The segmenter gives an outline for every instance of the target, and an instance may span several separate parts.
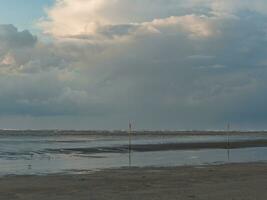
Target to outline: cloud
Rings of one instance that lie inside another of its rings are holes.
[[[32,35],[31,34],[29,31],[25,30],[21,32],[19,32],[17,28],[12,25],[0,25],[0,38],[1,44],[0,42],[1,48],[1,49],[6,48],[18,48],[29,47],[33,46],[36,42],[37,38]]]
[[[17,28],[12,25],[0,25],[0,73],[4,74],[13,71],[13,72],[17,70],[19,66],[20,66],[24,63],[25,57],[29,56],[26,52],[30,52],[28,51],[33,48],[37,43],[37,37],[32,35],[29,31],[25,30],[20,32]],[[20,52],[24,52],[26,53],[18,53]]]
[[[149,30],[156,30],[160,33],[162,29],[175,29],[177,33],[178,32],[182,30],[186,31],[188,33],[193,37],[208,37],[213,35],[216,31],[212,25],[212,20],[205,16],[187,15],[183,16],[179,16],[179,17],[172,16],[168,18],[162,19],[156,19],[149,23],[143,23],[144,26]]]
[[[214,32],[211,26],[210,20],[205,16],[191,14],[185,15],[170,15],[171,13],[178,14],[173,12],[174,8],[177,8],[177,2],[172,0],[163,1],[159,0],[156,3],[152,4],[150,0],[135,1],[115,0],[108,1],[98,0],[91,0],[87,1],[79,0],[58,0],[54,6],[47,10],[48,17],[40,20],[39,25],[43,30],[45,34],[49,34],[55,37],[66,37],[88,39],[104,39],[100,36],[115,37],[124,36],[142,30],[148,32],[161,32],[157,29],[169,28],[170,29],[182,29],[188,32],[194,36],[211,36]],[[152,8],[151,13],[147,14],[146,5]],[[161,5],[167,9],[162,13]]]
[[[121,0],[102,1],[98,0],[58,0],[47,12],[48,16],[40,21],[42,30],[52,37],[49,42],[44,42],[27,31],[20,32],[14,27],[10,25],[0,32],[1,55],[0,64],[0,116],[10,122],[13,115],[15,121],[26,116],[30,124],[38,118],[46,121],[45,125],[55,128],[54,122],[58,122],[60,128],[65,127],[71,128],[69,124],[78,128],[121,128],[131,118],[138,128],[171,129],[206,129],[211,128],[222,129],[226,123],[230,121],[240,127],[253,128],[256,124],[265,127],[266,121],[265,101],[267,97],[266,92],[266,41],[266,15],[255,6],[247,10],[248,3],[226,1],[221,5],[219,1],[197,0],[186,1],[168,0],[139,0],[135,1]],[[12,36],[12,40],[6,39]]]

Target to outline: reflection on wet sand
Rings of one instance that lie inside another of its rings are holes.
[[[217,135],[207,134],[193,135],[175,134],[159,135],[143,134],[137,135],[136,133],[132,136],[130,144],[128,134],[123,135],[117,134],[104,136],[87,135],[46,135],[43,133],[40,135],[23,135],[0,135],[0,175],[17,174],[24,175],[30,174],[73,173],[81,173],[100,169],[124,167],[171,166],[194,165],[204,165],[228,163],[251,162],[267,161],[267,134],[263,133],[241,135],[240,133],[236,134],[229,134],[230,142],[228,143],[225,137],[225,133]]]

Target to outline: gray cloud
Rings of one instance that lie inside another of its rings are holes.
[[[229,121],[239,128],[264,128],[267,121],[265,102],[267,96],[266,89],[267,62],[266,57],[266,24],[267,16],[255,9],[250,10],[233,7],[230,13],[225,13],[222,5],[214,14],[215,6],[206,0],[208,6],[202,7],[194,1],[189,1],[182,6],[195,5],[194,9],[187,9],[185,15],[175,15],[167,8],[168,12],[158,11],[155,7],[152,17],[157,13],[157,17],[151,18],[147,17],[137,22],[118,23],[99,26],[93,34],[73,34],[69,37],[58,38],[49,43],[39,41],[27,31],[19,32],[14,28],[0,28],[0,44],[4,44],[2,60],[0,71],[0,115],[7,124],[11,124],[12,120],[21,122],[20,127],[31,126],[37,127],[70,128],[70,121],[74,128],[119,128],[124,127],[128,120],[133,120],[138,128],[171,129],[222,129]],[[207,11],[206,15],[191,13],[195,10]],[[4,31],[14,41],[23,41],[14,43],[7,41]],[[178,1],[168,1],[174,3]]]
[[[36,37],[32,35],[29,31],[26,30],[19,32],[17,28],[12,25],[0,25],[0,39],[1,43],[0,44],[2,49],[3,47],[10,48],[16,48],[31,47],[36,44],[37,39]]]

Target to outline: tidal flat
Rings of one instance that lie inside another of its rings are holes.
[[[219,200],[231,199],[238,200],[267,200],[267,163],[244,163],[242,164],[230,164],[211,166],[193,166],[171,167],[155,167],[133,168],[125,168],[102,170],[87,174],[74,175],[62,175],[58,174],[42,176],[7,176],[0,178],[0,199],[3,200],[67,200],[86,200],[90,199],[105,200],[125,200],[123,199],[154,200],[160,199],[163,200],[190,200],[194,199],[199,200],[208,200],[206,199]]]

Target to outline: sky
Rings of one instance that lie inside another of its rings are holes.
[[[0,23],[3,24],[12,24],[18,28],[21,29],[27,29],[34,33],[40,30],[34,24],[41,18],[45,16],[45,8],[49,7],[49,6],[53,5],[54,0],[27,0],[26,4],[25,1],[17,0],[0,0],[0,12]]]
[[[0,0],[0,129],[126,129],[130,119],[135,129],[164,130],[224,130],[230,122],[232,129],[239,130],[267,130],[267,57],[267,4],[265,0],[111,0],[29,0],[25,1],[11,0]]]

